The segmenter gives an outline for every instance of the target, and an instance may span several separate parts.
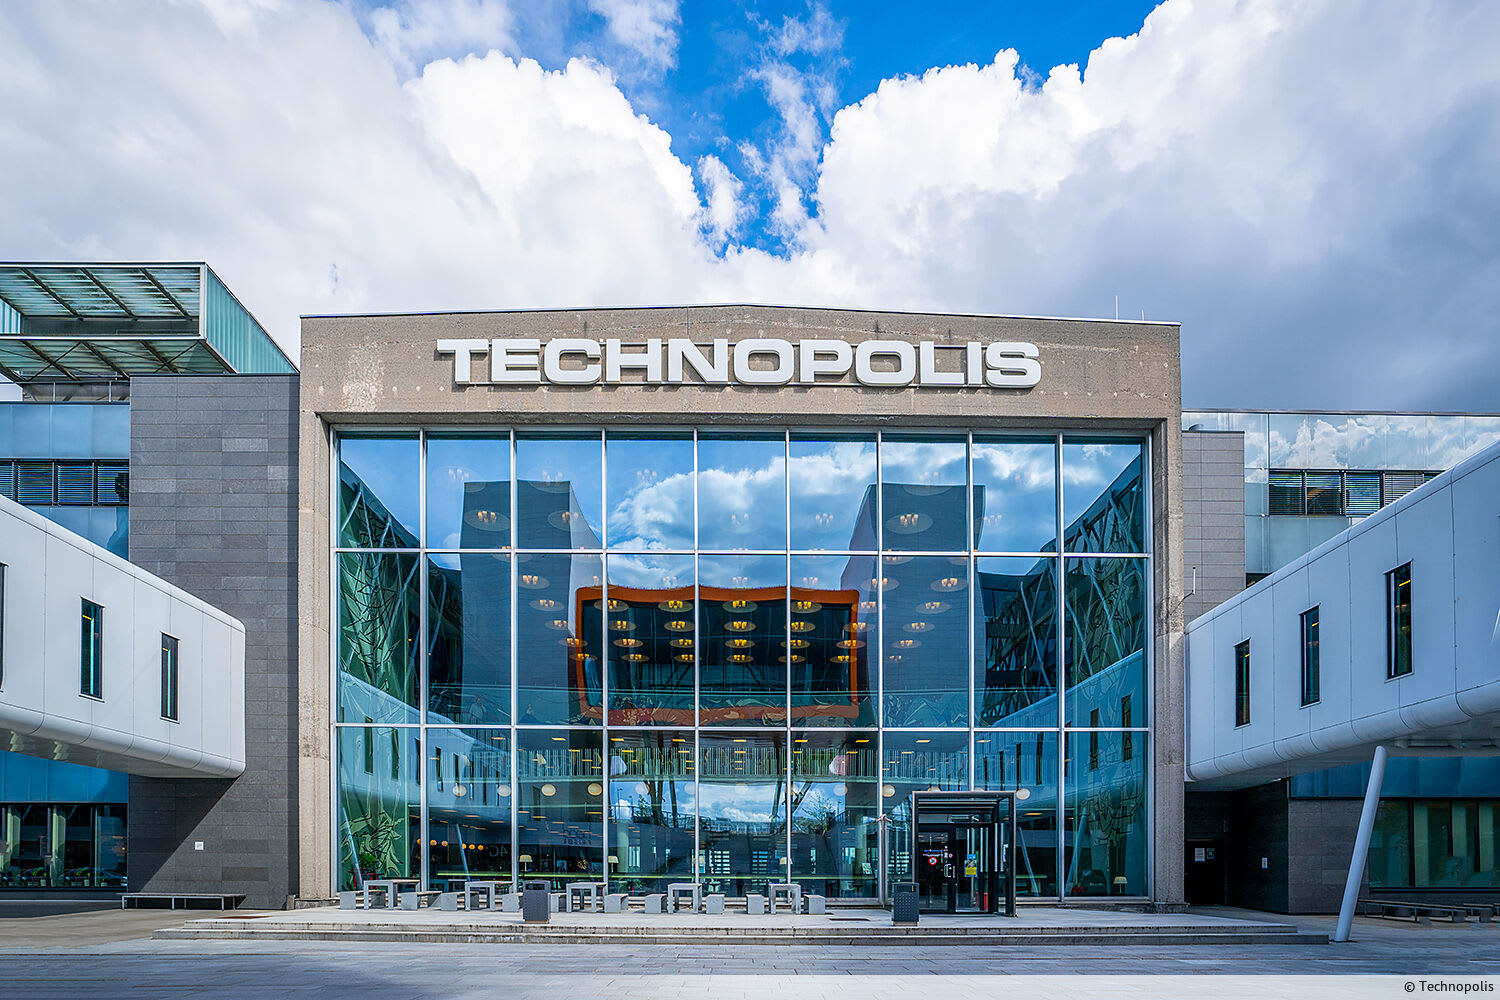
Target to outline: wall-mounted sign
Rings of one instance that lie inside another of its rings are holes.
[[[852,345],[841,340],[815,339],[796,342],[770,338],[744,339],[732,344],[725,338],[702,344],[683,338],[654,338],[641,342],[571,338],[504,338],[437,340],[437,353],[454,357],[454,382],[458,385],[505,385],[684,384],[765,386],[847,384],[885,388],[1029,388],[1038,384],[1042,373],[1037,347],[1030,343],[979,342],[943,346],[927,341],[868,340]]]

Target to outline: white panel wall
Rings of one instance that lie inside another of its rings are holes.
[[[1500,445],[1485,451],[1318,547],[1194,622],[1188,630],[1188,779],[1215,788],[1246,786],[1303,771],[1368,759],[1376,743],[1389,743],[1394,750],[1446,746],[1456,753],[1486,751],[1500,739]],[[1386,679],[1386,573],[1407,562],[1412,564],[1413,671],[1408,676]],[[1301,613],[1316,605],[1320,616],[1320,701],[1301,705]],[[1247,639],[1251,642],[1251,719],[1247,726],[1235,727],[1234,647]]]
[[[244,628],[237,620],[31,511],[0,496],[0,563],[5,564],[3,672],[0,679],[0,744],[6,749],[150,776],[233,777],[244,771]],[[103,699],[80,695],[81,603],[84,598],[103,606]],[[161,634],[179,638],[178,721],[161,718]]]

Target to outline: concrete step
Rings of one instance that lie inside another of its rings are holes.
[[[493,944],[708,945],[786,945],[832,947],[947,946],[986,947],[1151,945],[1156,946],[1232,944],[1302,945],[1327,943],[1327,935],[1303,933],[1287,924],[1097,926],[1030,928],[879,927],[857,928],[696,928],[594,927],[571,925],[452,925],[381,923],[282,922],[270,918],[258,920],[197,920],[180,927],[158,930],[152,937],[162,940],[284,940],[334,942],[392,942]]]

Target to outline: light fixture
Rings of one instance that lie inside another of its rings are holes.
[[[869,579],[866,584],[870,589],[882,588],[888,592],[895,589],[899,586],[899,582],[887,577],[877,577]]]
[[[554,512],[548,516],[547,521],[555,527],[565,530],[569,528],[572,522],[576,519],[577,515],[570,510],[560,510]]]
[[[815,630],[816,626],[815,623],[807,621],[794,621],[789,624],[792,632],[806,632]]]
[[[941,613],[949,609],[950,605],[941,601],[934,600],[923,603],[919,605],[919,610],[932,614],[936,614]]]
[[[540,789],[541,794],[546,797],[551,797],[555,795],[556,791],[556,787],[550,783],[546,783],[541,786]]]
[[[678,662],[687,663],[692,663],[694,658],[692,653],[684,653],[678,654],[673,658]]]
[[[789,663],[801,663],[806,661],[806,657],[799,654],[792,654],[789,656],[784,656],[778,657],[778,662]]]
[[[517,585],[529,589],[542,589],[548,586],[549,582],[546,578],[534,573],[523,573],[518,575],[517,580]]]
[[[840,663],[842,664],[851,662],[852,657],[848,654],[838,654],[830,657],[831,662]]]
[[[886,519],[885,526],[888,531],[897,534],[906,535],[918,533],[925,530],[932,525],[933,521],[930,515],[920,512],[903,512]]]
[[[619,858],[614,855],[609,855],[607,859],[608,864],[615,866],[619,866]]]
[[[668,640],[671,646],[679,648],[691,648],[694,644],[693,639],[685,637],[679,637]]]
[[[1027,788],[1018,788],[1014,794],[1014,798],[1019,801],[1024,801],[1030,798],[1031,794],[1030,790]]]
[[[649,658],[644,654],[636,652],[633,653],[625,654],[623,659],[630,662],[641,662],[646,660]]]
[[[907,623],[903,628],[907,631],[915,633],[925,632],[931,630],[934,626],[929,622],[920,620]]]
[[[692,630],[693,626],[692,622],[685,620],[672,620],[665,623],[664,626],[667,630],[677,632]]]
[[[620,631],[634,631],[637,627],[635,622],[625,618],[617,618],[612,620],[610,626],[613,630]]]
[[[510,797],[511,791],[508,784],[503,784],[496,787],[497,796],[504,797]]]
[[[800,649],[808,647],[811,643],[807,640],[798,638],[793,638],[780,643],[785,647],[792,649]]]
[[[455,783],[452,787],[452,794],[458,798],[463,798],[467,793],[467,789],[463,784]]]
[[[628,605],[624,602],[620,600],[611,598],[606,602],[602,600],[594,602],[594,607],[599,610],[620,611],[628,609]]]
[[[920,645],[920,641],[913,639],[902,639],[892,643],[896,648],[907,649],[914,648]]]
[[[666,612],[682,612],[688,609],[691,603],[687,601],[675,599],[659,602],[658,605],[659,609]]]
[[[755,630],[756,626],[753,622],[745,620],[733,620],[726,623],[726,629],[737,632],[746,632]]]
[[[836,643],[837,647],[844,649],[857,649],[865,646],[865,641],[854,639],[841,640]]]
[[[592,782],[587,785],[587,791],[590,796],[594,796],[596,797],[602,794],[602,785],[597,782]]]
[[[539,598],[530,602],[531,607],[538,610],[547,611],[552,611],[557,609],[562,605],[558,601],[547,598]]]
[[[870,622],[866,621],[860,621],[856,620],[844,624],[843,630],[856,634],[866,630],[870,627]]]
[[[793,600],[792,605],[793,611],[800,614],[811,614],[822,610],[822,606],[818,602],[810,600]]]
[[[645,645],[642,640],[631,637],[624,637],[613,640],[613,644],[622,648],[637,648]]]
[[[723,607],[725,611],[735,614],[746,614],[755,611],[758,606],[754,601],[742,599],[733,599],[723,603]]]
[[[567,619],[554,619],[548,622],[548,627],[560,631],[570,631],[570,625]]]
[[[890,784],[887,784],[882,787],[882,796],[888,798],[895,796],[895,790],[894,786]]]
[[[741,649],[753,646],[753,641],[747,638],[739,637],[727,639],[725,645],[731,648],[737,648]]]
[[[872,612],[876,609],[877,603],[874,599],[868,599],[860,602],[858,606],[861,611]]]
[[[945,593],[957,591],[963,589],[966,585],[964,579],[957,577],[945,577],[933,582],[930,587],[936,591]]]
[[[728,658],[730,662],[737,663],[748,663],[753,661],[754,657],[749,654],[731,654]]]

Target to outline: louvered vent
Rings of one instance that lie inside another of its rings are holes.
[[[97,502],[101,505],[123,505],[129,502],[129,481],[128,462],[97,462]]]
[[[1339,516],[1342,512],[1342,475],[1338,472],[1305,472],[1306,492],[1306,514],[1310,516]]]
[[[1385,472],[1383,476],[1383,483],[1384,503],[1389,504],[1399,499],[1422,485],[1429,477],[1420,472]]]
[[[1382,475],[1377,472],[1351,472],[1344,473],[1344,513],[1350,517],[1363,517],[1378,511],[1382,505]]]
[[[1274,515],[1302,515],[1304,511],[1303,475],[1300,471],[1270,470],[1268,475],[1269,491],[1269,514]]]
[[[57,503],[67,505],[93,505],[95,501],[95,485],[94,464],[90,462],[58,462],[56,468]]]
[[[50,462],[18,462],[17,467],[16,501],[25,505],[50,505],[54,503],[54,464]]]
[[[15,462],[0,462],[0,495],[8,499],[15,500]]]

